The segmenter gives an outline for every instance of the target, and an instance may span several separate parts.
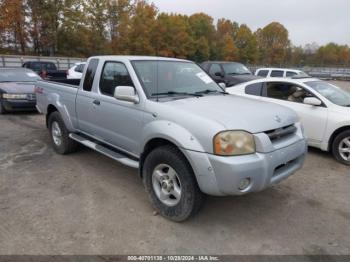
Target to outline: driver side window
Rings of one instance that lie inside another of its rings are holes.
[[[313,96],[310,92],[299,86],[291,83],[269,82],[270,83],[266,83],[266,87],[265,96],[271,98],[288,101],[292,102],[303,103],[304,99],[304,98],[309,97],[313,97]]]
[[[134,87],[134,85],[126,67],[124,64],[117,62],[106,62],[103,68],[99,85],[101,93],[108,96],[114,96],[114,92],[116,87],[119,86],[130,86]]]

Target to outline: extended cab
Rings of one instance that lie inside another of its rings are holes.
[[[101,56],[90,58],[84,70],[82,81],[79,86],[42,81],[37,82],[37,106],[40,112],[45,114],[54,149],[61,154],[66,154],[74,151],[79,143],[108,156],[130,167],[138,168],[151,201],[160,214],[175,221],[183,221],[198,210],[203,199],[203,193],[216,196],[239,195],[262,190],[285,179],[302,167],[307,148],[302,128],[295,113],[291,110],[282,106],[241,97],[229,95],[218,85],[195,63],[184,60],[154,57],[120,56]]]

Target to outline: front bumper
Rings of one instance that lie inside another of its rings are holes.
[[[278,183],[293,174],[303,166],[304,161],[307,150],[307,143],[305,139],[301,139],[292,144],[268,153],[257,153],[249,155],[226,157],[186,150],[186,154],[194,170],[201,191],[207,194],[220,196],[229,195],[240,195],[252,192],[260,191],[274,184]],[[239,187],[241,180],[249,177],[250,181],[249,187],[240,191]]]
[[[2,102],[3,106],[6,111],[32,111],[36,110],[36,101],[34,100],[23,100],[3,99]]]

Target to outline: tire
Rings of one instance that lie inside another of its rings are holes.
[[[69,138],[69,133],[61,117],[60,113],[56,111],[50,114],[48,120],[48,125],[51,139],[54,150],[59,154],[63,154],[62,155],[74,152],[77,150],[78,144],[77,142]]]
[[[332,147],[332,153],[335,159],[341,163],[346,165],[350,165],[350,130],[347,130],[337,135],[333,142]]]
[[[6,111],[2,104],[2,102],[0,99],[0,114],[5,114],[6,112]]]
[[[172,146],[163,146],[155,149],[149,153],[145,160],[142,171],[144,186],[155,209],[164,217],[172,221],[181,222],[198,212],[204,199],[204,195],[199,188],[192,169],[186,158],[183,155],[178,149]],[[165,194],[161,192],[168,192]]]

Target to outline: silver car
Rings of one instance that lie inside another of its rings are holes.
[[[183,221],[200,209],[204,194],[219,196],[238,195],[260,191],[287,178],[302,167],[307,149],[306,143],[302,128],[295,113],[286,107],[228,94],[217,84],[195,63],[184,60],[153,57],[121,56],[101,56],[89,58],[80,86],[41,81],[37,85],[37,107],[46,117],[54,149],[61,154],[73,152],[79,142],[122,163],[138,169],[151,201],[160,214],[175,221]]]

